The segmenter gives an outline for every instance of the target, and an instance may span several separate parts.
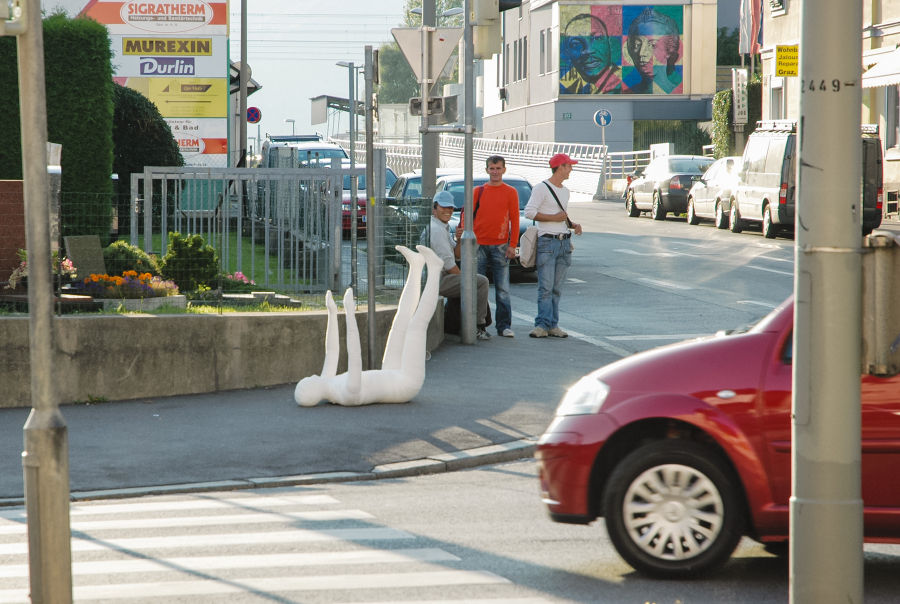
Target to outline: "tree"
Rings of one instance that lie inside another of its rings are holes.
[[[379,68],[380,83],[377,90],[379,103],[406,103],[410,98],[420,96],[420,86],[411,68],[399,47],[396,43],[388,43],[379,48]],[[463,14],[444,18],[439,16],[451,8],[461,7],[464,0],[434,0],[438,25],[442,27],[456,27],[463,25]],[[422,9],[422,0],[406,0],[404,16],[402,26],[419,28],[422,22],[421,15],[409,12],[415,8]],[[439,80],[435,86],[436,94],[440,93],[442,81],[456,81],[458,71],[455,51],[448,62],[450,69],[445,71],[445,76]]]
[[[739,47],[739,29],[733,28],[730,33],[727,28],[719,28],[717,35],[717,65],[741,65],[741,57],[738,51]]]

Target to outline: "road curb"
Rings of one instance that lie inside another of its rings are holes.
[[[436,455],[419,459],[378,465],[368,472],[330,472],[274,477],[269,477],[112,489],[74,492],[70,493],[70,501],[81,501],[128,498],[157,495],[166,495],[199,492],[258,489],[361,481],[415,476],[448,472],[508,461],[533,457],[536,446],[535,439],[523,439],[515,441]],[[0,502],[0,507],[24,506],[24,498],[2,498]]]

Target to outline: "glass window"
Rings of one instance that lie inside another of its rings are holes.
[[[522,70],[522,75],[523,79],[528,77],[528,48],[527,35],[522,40],[522,61],[523,65]]]
[[[896,86],[889,86],[885,88],[885,117],[886,121],[885,130],[885,148],[900,147],[900,97],[900,87]]]
[[[545,73],[546,58],[545,57],[545,31],[541,30],[539,33],[539,76]]]

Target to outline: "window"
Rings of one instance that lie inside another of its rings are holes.
[[[900,87],[896,86],[887,86],[885,89],[885,118],[886,122],[885,127],[885,148],[900,147]]]
[[[503,60],[504,64],[503,69],[504,72],[503,81],[504,86],[508,84],[510,80],[510,67],[509,63],[510,51],[510,46],[508,43],[506,46],[506,50],[503,56]]]
[[[519,78],[519,74],[518,70],[519,62],[519,44],[518,40],[514,40],[513,43],[512,71],[511,77],[511,81],[516,82]]]
[[[546,63],[545,54],[546,51],[545,46],[545,31],[542,29],[539,33],[539,67],[538,65],[539,74],[541,75],[545,73],[545,67]]]
[[[524,79],[528,77],[528,48],[527,35],[522,40],[522,78]]]
[[[553,33],[552,29],[547,29],[547,54],[546,58],[547,60],[545,70],[547,74],[555,70],[553,62],[553,51],[554,47],[553,40]]]

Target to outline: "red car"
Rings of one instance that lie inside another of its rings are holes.
[[[349,234],[351,230],[352,217],[351,194],[351,178],[349,174],[344,174],[343,179],[342,204],[342,230],[345,235]],[[364,174],[358,177],[357,190],[357,227],[359,235],[365,233],[366,225],[366,210],[367,206],[366,187],[366,179]],[[385,181],[386,191],[396,182],[397,178],[396,174],[388,167],[385,174]],[[346,162],[345,167],[349,167],[349,162]]]
[[[537,447],[542,497],[554,521],[586,524],[604,516],[609,536],[620,555],[637,570],[657,577],[672,578],[696,575],[726,562],[743,535],[782,548],[789,536],[789,499],[791,492],[791,409],[793,300],[788,300],[749,330],[688,341],[633,355],[588,374],[568,390]],[[862,377],[862,488],[866,541],[900,542],[900,483],[895,478],[900,462],[900,376],[883,378],[867,375]]]

